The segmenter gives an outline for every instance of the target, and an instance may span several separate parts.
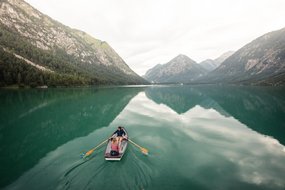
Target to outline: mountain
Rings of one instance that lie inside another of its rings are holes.
[[[147,71],[145,75],[143,77],[149,81],[156,83],[185,83],[190,82],[195,79],[207,73],[207,71],[201,66],[191,59],[185,55],[180,54],[167,63],[162,65],[157,65],[151,69]]]
[[[199,80],[199,82],[212,83],[233,83],[254,84],[277,85],[285,85],[285,28],[277,31],[270,32],[256,39],[243,47],[236,52],[224,61],[218,68],[211,72],[206,76]]]
[[[224,61],[234,53],[234,51],[228,51],[217,58],[213,60],[212,59],[208,59],[204,61],[203,61],[200,63],[199,64],[204,67],[207,71],[213,71],[215,69]]]
[[[217,68],[218,67],[217,63],[213,60],[212,59],[208,59],[206,60],[205,60],[200,63],[199,64],[205,69],[209,72]]]
[[[3,86],[17,83],[29,85],[67,85],[102,84],[140,84],[147,82],[132,71],[120,56],[109,46],[107,42],[96,39],[84,32],[70,28],[54,20],[38,11],[23,0],[0,0],[0,86]]]
[[[217,66],[218,66],[223,62],[229,57],[236,52],[233,51],[228,51],[224,53],[214,60]]]

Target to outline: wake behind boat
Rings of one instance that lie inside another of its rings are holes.
[[[115,134],[113,134],[111,138],[108,140],[107,145],[105,152],[105,160],[114,161],[120,161],[124,154],[127,148],[128,144],[128,135],[126,129],[122,127],[121,131],[122,130],[123,130],[125,134],[122,139],[122,141],[118,143],[119,148],[117,154],[111,154],[112,148],[111,150],[112,142],[113,138],[115,138],[118,136]]]

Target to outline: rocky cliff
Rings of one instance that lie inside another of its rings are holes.
[[[54,20],[38,11],[23,0],[0,0],[0,45],[1,55],[0,60],[2,73],[0,73],[0,80],[3,85],[11,83],[31,83],[31,76],[28,74],[27,69],[37,74],[32,79],[45,83],[52,82],[57,82],[61,80],[73,81],[78,83],[95,84],[105,83],[109,84],[139,84],[147,82],[133,72],[124,61],[111,47],[108,43],[94,38],[84,32],[70,28]],[[39,71],[38,66],[47,69]],[[7,66],[7,64],[15,64],[12,66]],[[46,70],[53,71],[47,73]]]

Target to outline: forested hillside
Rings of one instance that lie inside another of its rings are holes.
[[[6,0],[0,2],[0,76],[0,85],[3,86],[17,84],[21,86],[27,85],[32,86],[46,85],[51,86],[90,85],[105,84],[142,84],[147,82],[130,69],[121,57],[105,42],[94,38],[84,32],[70,28],[61,24],[36,10],[24,1]]]

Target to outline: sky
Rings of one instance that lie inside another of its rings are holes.
[[[228,51],[235,51],[256,38],[268,32],[280,29],[285,27],[285,0],[50,0],[46,1],[34,0],[25,0],[30,4],[45,14],[62,23],[73,28],[79,29],[84,31],[96,38],[109,43],[112,47],[137,74],[142,75],[149,69],[158,64],[162,64],[166,63],[179,54],[185,54],[198,63],[207,59],[214,59]]]

